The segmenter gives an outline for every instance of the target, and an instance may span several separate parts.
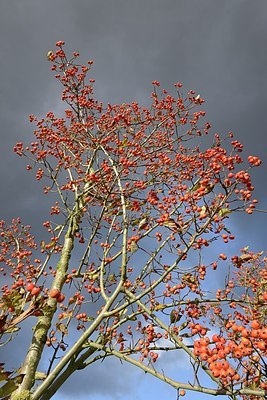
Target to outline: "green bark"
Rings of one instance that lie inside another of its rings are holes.
[[[35,382],[35,375],[46,341],[48,332],[51,326],[52,320],[57,308],[57,303],[56,299],[48,298],[42,309],[43,316],[38,317],[38,322],[34,328],[32,340],[22,367],[21,372],[24,376],[23,380],[18,389],[11,395],[11,400],[18,400],[26,391],[30,391]],[[72,231],[69,230],[65,237],[64,243],[60,259],[57,265],[56,274],[53,282],[51,288],[55,288],[61,290],[66,278],[67,273],[72,250],[74,245],[74,237]]]

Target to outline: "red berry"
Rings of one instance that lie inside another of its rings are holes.
[[[42,312],[40,310],[36,310],[32,315],[33,315],[37,317],[42,315]]]
[[[49,293],[49,296],[52,298],[58,298],[60,295],[61,294],[59,290],[57,289],[51,289]]]
[[[35,286],[32,282],[26,285],[26,290],[31,292],[32,290]]]
[[[64,301],[65,297],[65,295],[61,293],[60,293],[57,298],[56,298],[58,303],[62,303]]]
[[[41,288],[39,287],[35,287],[31,290],[31,294],[34,296],[38,296],[41,292]]]
[[[254,329],[259,329],[260,327],[260,325],[258,321],[257,320],[253,320],[251,323],[251,327]]]

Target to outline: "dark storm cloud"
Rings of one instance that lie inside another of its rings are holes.
[[[184,82],[185,92],[193,88],[206,99],[205,107],[214,132],[224,132],[233,131],[247,149],[245,153],[260,154],[264,165],[253,173],[257,196],[262,199],[262,208],[267,206],[265,180],[267,170],[266,149],[266,131],[267,53],[266,48],[267,26],[267,0],[133,0],[45,0],[2,0],[0,6],[0,46],[1,68],[0,104],[1,214],[0,219],[8,219],[21,215],[25,223],[31,223],[36,229],[47,217],[43,211],[48,209],[47,201],[42,197],[39,183],[34,181],[24,169],[25,161],[12,154],[12,149],[16,141],[30,142],[33,138],[32,133],[33,128],[27,121],[28,114],[34,113],[41,116],[51,109],[61,110],[59,99],[59,87],[50,70],[46,58],[47,51],[54,48],[54,44],[58,39],[65,40],[67,51],[79,50],[83,60],[91,59],[95,61],[92,74],[96,79],[95,92],[104,102],[137,101],[148,104],[152,80],[157,79],[169,90],[176,81]],[[233,245],[233,251],[250,243],[258,249],[266,247],[265,236],[265,215],[253,216],[253,224],[250,218],[234,218],[233,227],[239,236],[238,244]],[[99,368],[92,372],[91,389],[105,393],[112,386],[117,394],[127,390],[125,382],[116,380],[115,367],[105,371],[100,363]],[[86,391],[87,372],[78,377]],[[66,383],[64,393],[71,389],[72,384]],[[124,371],[123,380],[129,379],[128,372]],[[22,342],[17,352],[23,352]],[[104,380],[97,378],[104,374]]]

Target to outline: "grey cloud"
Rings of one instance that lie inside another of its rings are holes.
[[[66,51],[80,50],[82,60],[93,59],[94,65],[91,74],[96,79],[95,92],[104,102],[137,101],[148,104],[152,80],[157,79],[169,90],[176,81],[184,82],[184,92],[195,88],[206,100],[204,107],[215,132],[227,133],[230,129],[245,146],[244,158],[250,153],[259,155],[263,160],[263,167],[254,170],[255,194],[261,201],[261,209],[267,206],[265,178],[267,170],[266,109],[267,77],[266,69],[267,5],[266,0],[200,0],[108,0],[45,0],[26,0],[19,2],[15,0],[2,0],[0,8],[0,48],[1,66],[0,105],[1,213],[0,220],[22,215],[23,222],[32,224],[38,237],[42,236],[41,223],[46,217],[44,210],[49,213],[49,201],[41,195],[41,186],[24,169],[26,162],[13,154],[12,149],[16,141],[33,141],[32,128],[26,117],[32,113],[42,115],[51,109],[59,108],[59,87],[53,77],[46,59],[46,54],[58,39],[66,40]],[[251,242],[251,247],[258,250],[266,248],[265,214],[233,218],[233,229],[238,240],[233,245],[233,252]],[[110,384],[114,387],[113,399],[128,391],[127,381],[134,385],[134,377],[122,367],[117,380],[115,364],[108,361],[89,372],[91,379],[91,390],[96,392],[103,381],[101,388],[103,396],[107,397]],[[77,379],[82,381],[81,393],[86,394],[88,372],[84,371],[79,377],[75,376],[61,391],[65,399]],[[25,344],[22,337],[18,342],[21,350]],[[104,380],[100,379],[102,373]]]

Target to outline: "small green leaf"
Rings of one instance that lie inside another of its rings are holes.
[[[180,336],[186,338],[192,337],[194,335],[191,333],[185,333],[178,336]]]
[[[0,371],[0,382],[7,380],[8,378],[12,373],[13,372],[5,371]]]
[[[0,398],[3,398],[9,395],[14,391],[16,390],[18,386],[22,381],[24,375],[22,374],[10,379],[9,379],[7,383],[3,385],[0,389]]]
[[[137,251],[138,249],[138,247],[136,241],[132,241],[130,245],[130,251],[133,253]]]
[[[178,230],[176,229],[180,228],[178,224],[171,218],[165,221],[164,222],[164,226],[165,226],[173,230]]]
[[[138,226],[138,230],[140,230],[145,226],[147,225],[147,217],[145,217],[141,219]]]
[[[128,143],[128,139],[126,138],[124,138],[121,143],[122,147],[126,147]]]
[[[47,55],[47,59],[50,60],[52,59],[53,53],[52,51],[48,51]]]
[[[64,335],[68,335],[68,330],[65,324],[61,323],[56,323],[56,327],[58,331],[62,332]]]
[[[182,315],[177,312],[179,311],[173,310],[172,309],[170,316],[170,324],[173,324],[177,322],[181,319]]]
[[[164,309],[166,306],[163,304],[157,304],[154,308],[155,311],[158,311]]]
[[[95,270],[97,271],[87,274],[89,275],[89,279],[91,280],[95,280],[99,277],[100,271],[101,270]]]
[[[65,319],[70,318],[72,316],[73,312],[73,310],[70,310],[70,311],[63,313],[62,312],[62,316],[60,316],[59,320],[62,321]],[[72,303],[76,302],[74,301],[76,300],[72,301]]]
[[[208,209],[204,204],[202,207],[199,215],[202,216],[206,214],[208,210]]]
[[[0,333],[3,329],[3,328],[5,325],[7,317],[7,315],[4,315],[0,317]]]
[[[186,322],[183,322],[179,328],[179,332],[180,331],[186,328],[188,324],[188,321],[184,321]]]
[[[108,280],[111,282],[116,282],[116,278],[115,274],[110,274]]]
[[[218,214],[220,218],[222,218],[226,216],[232,212],[232,211],[227,208],[223,208],[219,210]]]
[[[210,184],[206,186],[205,194],[209,194],[214,188],[215,184]]]
[[[239,258],[238,256],[238,261],[242,263],[250,261],[252,259],[253,259],[252,255],[248,254],[245,254],[241,255]]]

